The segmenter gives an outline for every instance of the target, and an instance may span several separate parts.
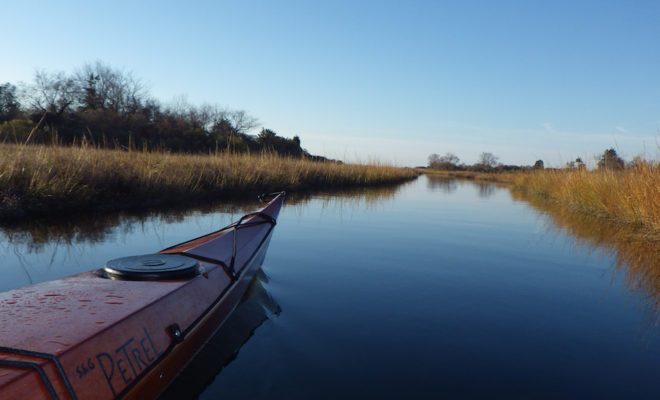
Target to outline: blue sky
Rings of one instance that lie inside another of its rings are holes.
[[[627,159],[639,154],[660,159],[660,2],[654,1],[341,1],[115,1],[111,2],[22,0],[3,4],[0,28],[0,82],[30,82],[37,69],[69,72],[97,60],[131,72],[148,86],[152,95],[166,103],[182,95],[192,104],[208,103],[244,110],[258,118],[262,125],[290,138],[297,134],[310,152],[340,159],[366,161],[374,159],[412,166],[425,164],[429,154],[453,152],[465,163],[474,163],[481,152],[492,152],[506,164],[531,164],[539,158],[556,167],[579,156],[588,161],[612,146]]]

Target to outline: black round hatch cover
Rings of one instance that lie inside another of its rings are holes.
[[[200,273],[200,266],[198,261],[194,259],[178,255],[160,254],[149,254],[147,255],[142,255],[119,258],[108,261],[104,267],[105,274],[112,279],[137,280],[155,280],[182,279],[192,277]]]

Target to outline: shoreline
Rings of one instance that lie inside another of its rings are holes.
[[[579,169],[547,170],[501,173],[478,173],[467,171],[430,171],[429,175],[443,178],[487,181],[506,185],[513,192],[519,191],[543,201],[555,204],[567,210],[595,218],[609,224],[616,224],[630,231],[634,236],[649,242],[660,242],[660,167],[651,163],[642,163],[637,166],[620,170],[609,169],[593,170]]]
[[[81,212],[106,212],[174,206],[194,202],[249,199],[259,194],[281,190],[298,193],[356,187],[369,187],[400,183],[416,178],[420,174],[412,169],[383,164],[364,165],[314,161],[302,158],[283,157],[268,153],[252,154],[232,154],[222,153],[205,155],[111,150],[82,146],[78,147],[0,144],[0,220],[8,222],[24,219],[75,214]]]
[[[441,170],[425,169],[417,168],[416,170],[420,173],[439,178],[468,180],[473,181],[483,181],[503,183],[512,183],[511,176],[515,174],[522,174],[525,172],[486,172],[464,171]]]

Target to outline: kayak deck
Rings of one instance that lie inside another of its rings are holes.
[[[78,398],[155,397],[161,392],[232,311],[240,299],[254,273],[263,260],[282,200],[279,196],[256,214],[249,215],[238,230],[236,225],[165,250],[159,254],[175,254],[193,258],[199,263],[200,273],[191,278],[171,280],[109,280],[101,270],[90,271],[65,278],[0,293],[0,398]]]

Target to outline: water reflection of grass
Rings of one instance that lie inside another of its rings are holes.
[[[163,223],[174,223],[182,221],[187,217],[197,213],[201,214],[215,212],[232,213],[236,214],[250,212],[259,206],[257,200],[247,201],[240,201],[234,200],[230,203],[222,202],[194,202],[186,207],[162,207],[150,209],[140,209],[117,212],[95,213],[83,213],[72,215],[51,216],[42,218],[5,221],[0,225],[0,232],[6,241],[12,244],[24,244],[29,251],[39,251],[41,247],[49,243],[69,244],[82,243],[94,243],[103,242],[108,235],[119,233],[128,233],[137,228],[143,227],[148,221],[159,221]]]
[[[623,225],[613,220],[606,220],[593,215],[568,208],[561,204],[521,191],[513,191],[513,199],[525,201],[542,214],[548,215],[557,228],[576,238],[580,242],[590,247],[610,250],[616,259],[616,270],[624,273],[627,286],[634,291],[641,290],[647,294],[648,304],[656,317],[660,312],[660,240],[650,238],[647,231],[641,227],[632,227],[628,225]]]
[[[469,179],[480,185],[479,196],[487,197],[495,185],[503,184],[512,190],[513,199],[526,201],[540,212],[549,216],[558,228],[573,236],[589,247],[610,250],[616,259],[616,269],[624,273],[627,285],[632,290],[641,290],[648,295],[649,305],[654,316],[660,315],[660,167],[645,163],[620,171],[610,170],[593,171],[581,170],[552,170],[502,174],[492,174],[496,183],[479,182],[479,177],[443,172],[427,174],[429,188],[450,193],[458,188],[457,179]]]
[[[400,190],[411,182],[410,181],[402,184],[385,185],[376,187],[362,188],[354,188],[331,190],[313,193],[295,193],[287,199],[288,205],[302,209],[307,206],[310,202],[315,201],[321,202],[321,209],[333,208],[350,210],[357,209],[374,209],[385,202],[393,199]]]
[[[450,194],[457,190],[461,181],[453,178],[444,177],[444,176],[427,175],[427,188],[428,188],[434,191],[441,191],[447,194]]]
[[[192,200],[250,197],[254,194],[276,190],[299,191],[374,185],[404,181],[418,175],[414,170],[376,163],[365,165],[314,162],[306,159],[283,158],[272,154],[240,154],[190,155],[155,152],[131,152],[81,147],[27,146],[0,144],[0,218],[19,218],[28,215],[50,215],[78,212],[82,210],[116,210],[178,204],[183,204]]]
[[[459,185],[463,184],[467,180],[454,178],[449,178],[444,175],[439,175],[427,174],[427,187],[432,190],[437,191],[441,191],[445,193],[450,194],[458,189]],[[494,195],[496,187],[507,187],[503,182],[495,180],[484,180],[474,179],[476,180],[469,179],[470,183],[469,184],[478,188],[478,196],[481,198],[488,198]]]
[[[96,243],[103,242],[108,235],[131,232],[136,229],[142,229],[150,220],[166,224],[180,222],[186,218],[196,214],[222,213],[241,214],[253,211],[259,207],[259,202],[254,198],[250,199],[233,200],[229,202],[211,201],[202,201],[194,202],[183,207],[161,207],[152,209],[132,210],[118,212],[78,214],[17,221],[5,221],[0,227],[0,240],[15,245],[25,245],[29,252],[39,252],[42,247],[51,243],[65,244]],[[383,202],[394,198],[395,195],[406,183],[379,186],[368,188],[344,188],[327,190],[315,193],[301,192],[288,195],[284,207],[303,207],[312,201],[322,201],[322,207],[333,206],[352,209],[358,206],[374,207]]]

